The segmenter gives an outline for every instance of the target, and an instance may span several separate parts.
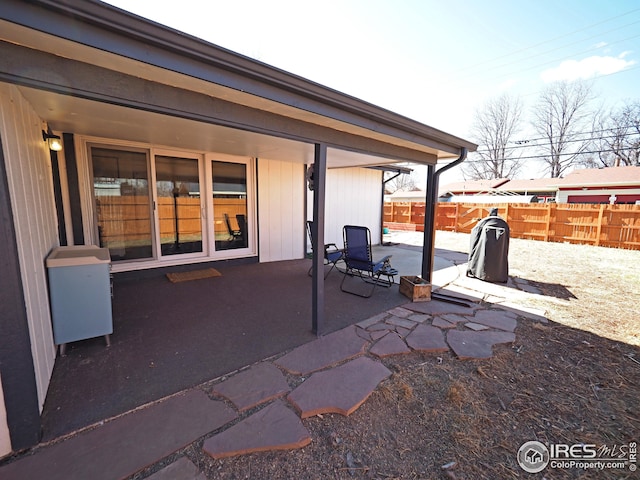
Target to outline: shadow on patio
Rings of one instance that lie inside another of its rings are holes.
[[[57,358],[43,413],[43,441],[47,441],[215,378],[315,339],[311,323],[311,279],[307,274],[310,260],[291,261],[231,266],[223,263],[214,265],[223,275],[218,277],[172,284],[161,270],[115,275],[113,304],[114,330],[109,348],[105,347],[104,339],[100,338],[69,344],[66,356]],[[325,283],[325,303],[326,321],[322,332],[326,334],[407,302],[396,286],[389,289],[379,288],[369,300],[342,293],[339,287],[341,273],[331,272]],[[421,254],[415,249],[392,249],[396,262],[416,269],[409,274],[419,273]]]

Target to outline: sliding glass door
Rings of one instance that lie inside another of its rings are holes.
[[[113,261],[163,261],[175,263],[178,257],[221,259],[255,254],[253,193],[252,160],[234,157],[206,155],[194,154],[165,150],[103,145],[89,145],[90,164],[92,169],[96,233],[100,246],[109,248]]]
[[[153,258],[153,238],[151,200],[149,187],[148,158],[145,151],[92,147],[90,151],[93,170],[93,188],[99,246],[108,248],[113,261]]]
[[[164,256],[199,253],[203,252],[203,236],[200,187],[200,170],[198,158],[188,158],[175,156],[155,155],[155,172],[156,180],[155,184],[157,199],[157,213],[159,228],[159,235],[160,255]]]
[[[211,164],[212,170],[212,189],[215,237],[215,251],[248,248],[249,232],[247,217],[248,211],[247,168],[246,163],[237,163],[213,160]]]

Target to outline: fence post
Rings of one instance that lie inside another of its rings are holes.
[[[552,205],[556,205],[554,204],[547,203],[546,214],[546,222],[545,227],[544,240],[545,242],[549,241],[549,232],[551,219],[551,215]]]
[[[600,245],[600,239],[602,228],[603,216],[606,205],[605,204],[601,204],[599,209],[599,213],[597,225],[596,236],[596,240],[595,245],[598,246]]]

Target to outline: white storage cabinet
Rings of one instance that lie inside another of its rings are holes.
[[[111,280],[110,275],[111,261],[108,249],[95,246],[68,246],[55,248],[45,260],[48,271],[50,297],[54,338],[55,344],[60,346],[60,354],[64,356],[67,343],[101,336],[105,337],[107,346],[111,345],[109,335],[113,333],[111,294]]]

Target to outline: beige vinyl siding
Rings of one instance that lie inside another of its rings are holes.
[[[327,171],[326,188],[325,233],[325,243],[334,243],[341,248],[343,244],[342,229],[344,225],[356,225],[368,227],[371,231],[373,244],[378,244],[380,240],[382,197],[382,172],[377,169],[355,168],[331,169]],[[308,218],[312,219],[313,192],[308,192]]]
[[[55,352],[49,306],[45,266],[45,260],[51,249],[58,245],[57,221],[54,200],[49,152],[42,138],[42,121],[20,93],[17,87],[0,84],[0,132],[2,137],[16,237],[32,351],[40,410],[43,406],[55,359]]]
[[[304,236],[304,196],[305,174],[303,164],[263,159],[258,159],[258,212],[259,254],[261,262],[265,262],[298,259],[304,256],[303,240]]]

